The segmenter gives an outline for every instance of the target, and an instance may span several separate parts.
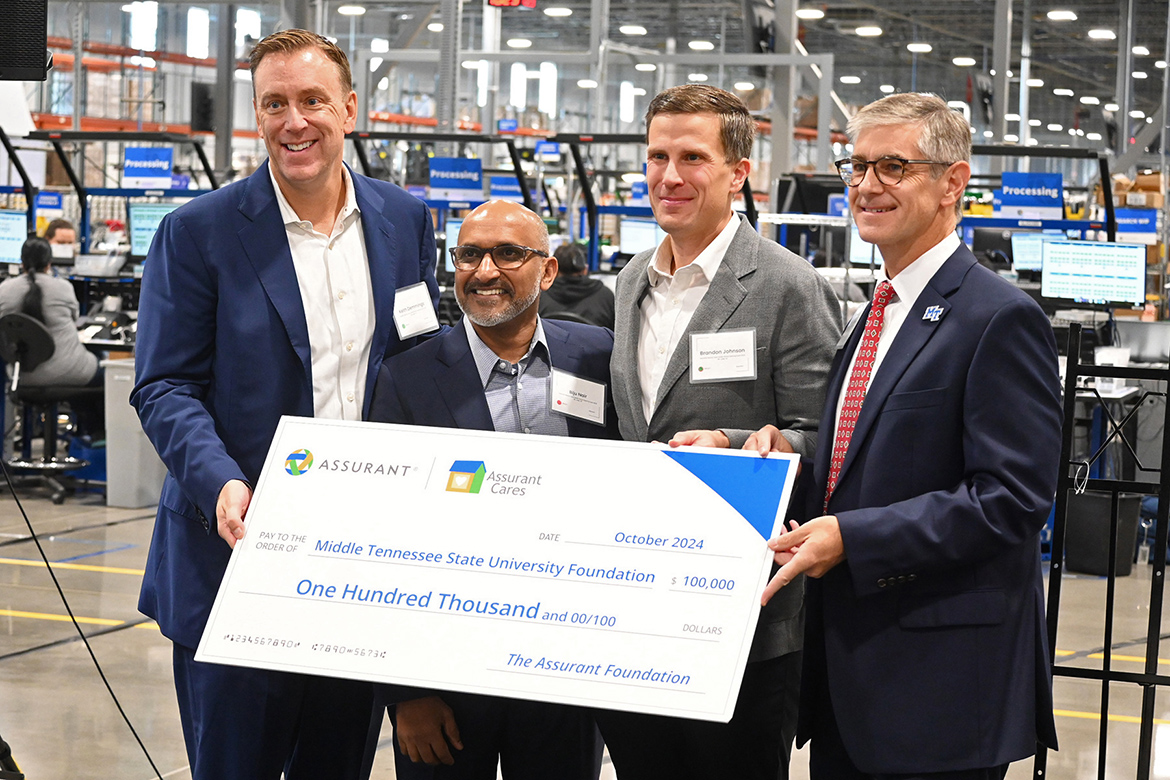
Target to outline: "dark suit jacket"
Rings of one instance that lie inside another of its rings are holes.
[[[494,428],[481,381],[467,339],[465,317],[449,331],[385,362],[378,377],[369,416],[370,421],[490,431]],[[613,332],[594,326],[542,319],[551,361],[555,367],[606,385],[606,426],[602,427],[573,417],[567,417],[568,435],[578,437],[618,439],[616,415],[609,386],[609,358],[613,343]]]
[[[843,741],[856,767],[867,773],[928,773],[997,766],[1032,754],[1037,740],[1055,746],[1038,536],[1052,504],[1057,479],[1062,417],[1054,335],[1045,315],[1029,297],[981,267],[963,245],[944,264],[918,298],[874,377],[862,408],[827,514],[838,516],[847,559],[819,581],[808,581],[805,667],[799,742],[815,735],[816,711],[830,696]],[[829,465],[836,401],[864,327],[858,326],[835,356],[821,427],[825,438],[817,456],[809,514],[820,515]],[[930,306],[943,309],[936,322],[924,317]]]
[[[642,320],[641,302],[650,289],[646,269],[656,255],[654,249],[635,256],[619,275],[617,289],[617,339],[611,364],[615,395],[623,438],[633,441],[666,441],[679,430],[720,428],[729,436],[732,448],[740,448],[750,434],[769,423],[785,429],[797,453],[811,455],[816,443],[816,421],[823,405],[827,373],[841,329],[840,307],[829,285],[807,262],[759,234],[743,219],[720,266],[667,365],[649,425],[644,416],[638,368],[638,345]],[[690,383],[690,333],[755,328],[757,375],[756,380],[694,384]],[[801,594],[799,582],[780,592],[761,612],[749,661],[765,660],[801,649]]]
[[[255,484],[281,414],[312,416],[314,412],[308,327],[284,226],[266,163],[254,175],[191,201],[164,219],[148,254],[143,275],[136,354],[136,385],[130,397],[145,430],[167,468],[138,608],[158,621],[163,634],[182,645],[197,647],[231,550],[217,534],[215,508],[222,485],[235,478]],[[351,174],[361,215],[376,316],[365,395],[366,408],[383,358],[416,343],[398,341],[392,317],[395,290],[424,280],[436,302],[434,233],[426,206],[394,185]]]

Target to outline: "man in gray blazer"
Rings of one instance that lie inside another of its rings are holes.
[[[611,379],[621,434],[625,440],[740,447],[760,423],[774,422],[796,454],[812,456],[828,371],[841,330],[840,310],[830,286],[803,260],[756,233],[730,206],[749,172],[755,124],[742,101],[721,89],[692,84],[668,89],[653,99],[647,112],[647,183],[656,219],[668,236],[658,248],[635,256],[617,278],[615,343],[611,363]],[[728,724],[599,710],[596,717],[621,780],[729,777],[764,780],[786,778],[796,719],[802,637],[801,590],[797,588],[779,603],[774,600],[762,611],[734,715]],[[663,511],[678,511],[663,494]],[[731,353],[743,359],[718,359]]]

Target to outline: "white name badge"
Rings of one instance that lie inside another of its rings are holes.
[[[592,381],[565,371],[553,368],[551,374],[551,384],[550,405],[551,411],[580,419],[601,426],[605,426],[605,400],[606,388],[605,384]]]
[[[430,298],[430,293],[424,281],[416,284],[401,288],[395,291],[393,318],[399,339],[404,340],[411,337],[437,330],[440,326]]]
[[[753,380],[757,378],[755,328],[707,333],[695,333],[691,334],[690,381],[694,383]]]
[[[797,456],[657,446],[639,443],[283,417],[248,511],[246,535],[235,547],[195,658],[200,661],[726,722],[735,706],[773,556],[765,543],[784,523],[797,467]],[[687,512],[661,512],[663,491]]]

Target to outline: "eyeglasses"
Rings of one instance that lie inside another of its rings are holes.
[[[858,186],[863,180],[867,171],[872,167],[879,182],[888,186],[893,186],[901,183],[906,171],[906,166],[916,164],[950,166],[954,163],[925,160],[910,160],[890,156],[886,156],[875,160],[843,159],[834,163],[842,180],[849,186],[854,187]]]
[[[534,248],[518,245],[505,244],[489,248],[484,248],[473,246],[457,246],[449,249],[454,265],[460,270],[473,270],[479,267],[485,255],[490,255],[497,268],[504,270],[514,269],[520,267],[533,255],[548,257],[548,253]]]

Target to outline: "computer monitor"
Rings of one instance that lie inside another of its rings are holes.
[[[973,229],[971,250],[979,260],[1002,265],[1010,263],[1012,250],[1011,237],[1013,233],[1010,229],[1002,228],[977,227]]]
[[[0,265],[20,264],[22,247],[28,236],[28,222],[26,213],[21,211],[0,210]]]
[[[1042,266],[1041,295],[1045,298],[1067,300],[1082,303],[1139,306],[1144,304],[1146,287],[1146,245],[1064,240],[1055,239],[1042,243]]]
[[[443,256],[444,258],[444,270],[453,277],[456,271],[450,252],[445,249],[457,246],[459,233],[464,222],[463,218],[451,218],[446,220],[445,227],[446,240],[445,240]]]
[[[1013,232],[1010,239],[1012,264],[1015,271],[1042,271],[1042,246],[1044,242],[1061,238],[1048,233],[1024,232]]]
[[[654,220],[626,218],[620,221],[619,247],[622,254],[631,256],[643,251],[654,249],[665,239],[666,234]]]
[[[872,263],[875,268],[883,265],[883,257],[875,245],[863,240],[856,225],[850,225],[851,233],[849,255],[850,264],[868,266]]]
[[[168,214],[177,209],[182,204],[170,202],[129,202],[128,207],[128,224],[130,240],[130,259],[139,261],[145,258],[162,219]]]

